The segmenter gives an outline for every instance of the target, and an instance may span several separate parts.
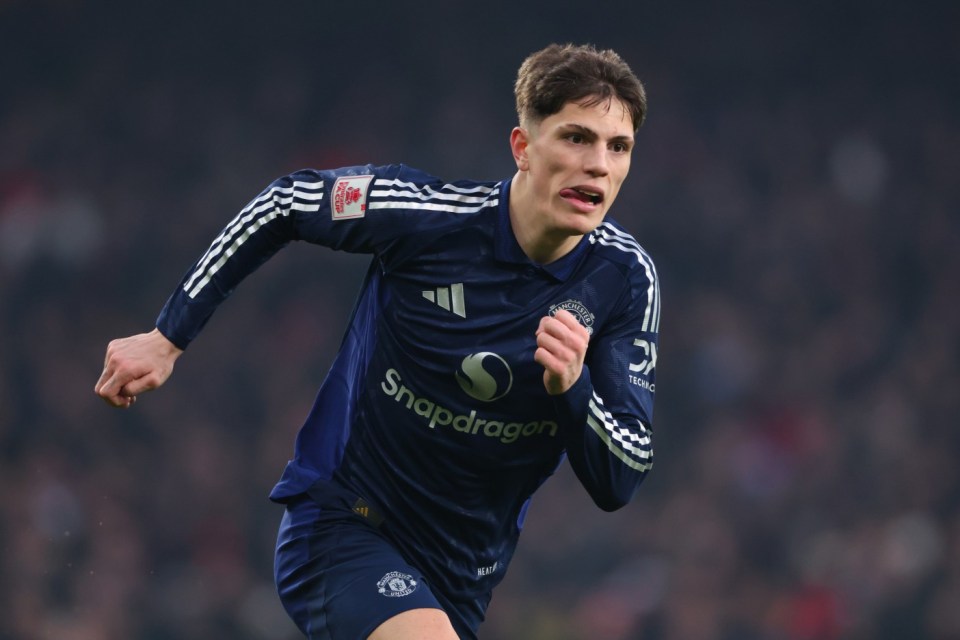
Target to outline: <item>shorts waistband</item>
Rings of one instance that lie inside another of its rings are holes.
[[[374,527],[379,527],[385,522],[385,518],[381,511],[375,507],[364,497],[331,481],[325,480],[318,480],[306,490],[307,495],[316,502],[322,505],[328,503],[331,497],[336,497],[342,499],[352,512],[367,520]]]

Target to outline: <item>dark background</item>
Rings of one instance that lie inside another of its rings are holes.
[[[553,41],[591,42],[619,50],[646,84],[651,108],[614,214],[658,261],[663,298],[654,471],[630,507],[609,515],[596,509],[565,467],[535,499],[514,565],[494,597],[481,637],[487,640],[590,640],[943,639],[960,637],[960,481],[956,469],[960,407],[960,83],[960,5],[953,2],[761,1],[479,3],[175,2],[97,3],[74,0],[6,1],[0,11],[0,639],[288,640],[296,637],[272,590],[272,547],[281,509],[266,499],[339,341],[366,260],[308,246],[291,246],[246,282],[179,362],[170,383],[126,412],[111,410],[92,393],[109,339],[151,329],[158,310],[188,266],[236,211],[275,177],[302,167],[403,161],[445,178],[500,179],[514,173],[508,147],[514,72],[526,54]]]

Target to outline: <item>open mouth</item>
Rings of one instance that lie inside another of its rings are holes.
[[[603,195],[599,192],[591,190],[587,188],[577,187],[563,189],[560,193],[561,197],[572,199],[591,204],[596,205],[600,204],[603,200]]]

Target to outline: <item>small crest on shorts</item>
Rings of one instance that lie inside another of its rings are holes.
[[[331,216],[333,220],[360,218],[365,216],[368,187],[375,176],[369,175],[361,175],[359,176],[345,176],[337,179],[332,190]]]
[[[580,300],[569,299],[565,301],[554,305],[549,308],[549,315],[554,316],[561,310],[565,310],[572,314],[578,321],[582,325],[585,327],[589,335],[593,335],[593,325],[595,317]]]
[[[399,572],[388,572],[378,581],[377,585],[379,593],[387,597],[402,597],[414,592],[418,588],[418,583],[411,575]]]

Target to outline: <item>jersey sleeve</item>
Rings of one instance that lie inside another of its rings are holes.
[[[639,252],[640,268],[633,270],[622,311],[591,339],[581,377],[573,387],[556,399],[561,415],[566,417],[562,432],[567,456],[572,468],[597,505],[608,512],[628,504],[653,464],[652,426],[659,327],[659,284],[652,260],[645,253]]]
[[[380,182],[402,182],[422,188],[437,180],[402,165],[378,167],[368,165],[327,171],[303,170],[277,179],[252,200],[227,224],[205,252],[187,272],[162,309],[157,320],[157,328],[178,347],[185,349],[198,334],[217,308],[244,279],[291,241],[301,240],[340,250],[361,253],[378,253],[402,235],[415,233],[420,225],[430,224],[426,216],[411,216],[410,208],[385,206],[374,215],[368,215],[374,185]]]

